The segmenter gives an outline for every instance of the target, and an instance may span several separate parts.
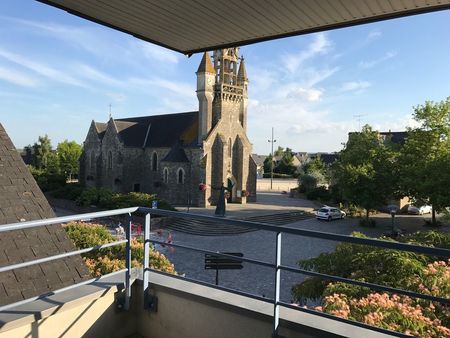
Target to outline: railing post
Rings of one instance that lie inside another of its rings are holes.
[[[126,228],[125,230],[126,234],[127,244],[126,242],[125,259],[126,269],[125,291],[125,295],[124,310],[129,310],[130,306],[131,292],[131,234],[132,218],[131,213],[128,213]]]
[[[143,286],[144,304],[144,308],[148,308],[148,301],[147,303],[149,288],[149,266],[150,246],[150,242],[151,220],[151,216],[148,212],[145,216],[144,235],[144,247],[143,270]]]
[[[279,324],[279,311],[280,289],[280,283],[281,271],[280,267],[281,263],[281,232],[276,232],[275,263],[275,285],[274,304],[273,327],[272,338],[278,338]]]

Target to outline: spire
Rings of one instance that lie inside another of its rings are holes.
[[[241,60],[238,72],[238,77],[237,75],[238,81],[248,81],[245,64],[244,58],[242,57],[241,56]]]
[[[202,59],[197,71],[197,73],[205,73],[205,72],[214,74],[216,73],[210,57],[208,53],[206,52],[205,52]]]

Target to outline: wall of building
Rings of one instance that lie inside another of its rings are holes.
[[[298,186],[298,181],[295,179],[273,179],[272,189],[271,190],[270,178],[266,178],[268,179],[257,179],[257,191],[284,191],[288,192],[293,188],[297,188]]]

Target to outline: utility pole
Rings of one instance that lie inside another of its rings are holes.
[[[268,140],[269,143],[271,143],[271,161],[270,165],[271,169],[271,175],[270,188],[272,191],[273,187],[273,172],[274,154],[274,149],[273,151],[274,143],[277,141],[275,140],[274,139],[274,129],[272,126],[272,131],[271,140]]]

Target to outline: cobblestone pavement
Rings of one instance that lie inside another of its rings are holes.
[[[209,237],[199,236],[176,232],[172,232],[173,242],[196,247],[208,250],[226,252],[242,252],[245,257],[274,263],[275,243],[275,234],[267,231],[257,231],[238,235]],[[262,296],[273,297],[274,273],[272,269],[249,263],[244,263],[244,268],[240,270],[227,270],[219,271],[219,284],[228,287]],[[282,264],[294,266],[299,259],[313,257],[323,252],[331,251],[335,248],[336,242],[325,240],[309,238],[287,234],[283,234],[282,241]],[[178,248],[171,250],[167,247],[156,247],[174,263],[178,273],[184,274],[188,277],[211,283],[215,283],[215,270],[204,270],[204,254]],[[290,227],[308,229],[341,234],[350,234],[353,230],[362,231],[356,225],[357,221],[350,219],[338,220],[331,222],[319,221],[314,218],[288,225]],[[303,275],[287,272],[282,272],[282,285],[281,300],[286,301],[291,301],[291,287],[304,279]],[[366,234],[372,236],[379,236],[383,231],[379,229],[363,229]]]
[[[275,234],[265,231],[256,231],[237,235],[205,237],[176,232],[172,232],[173,242],[213,251],[230,252],[242,252],[245,257],[273,263],[275,250]],[[219,271],[219,284],[225,286],[261,296],[273,297],[274,273],[272,269],[249,263],[244,263],[244,268],[240,270],[229,270]],[[285,195],[274,193],[264,193],[258,195],[258,203],[245,206],[229,205],[227,216],[231,218],[240,218],[244,216],[273,213],[288,209],[295,209],[307,211],[312,211],[316,205],[310,201],[290,198]],[[354,231],[358,231],[372,237],[377,237],[389,231],[391,222],[390,216],[386,214],[376,214],[377,228],[363,228],[358,225],[358,219],[346,219],[329,222],[310,219],[286,225],[290,227],[314,230],[339,234],[349,235]],[[282,264],[294,266],[299,259],[314,257],[323,252],[333,251],[337,243],[332,241],[309,238],[287,234],[283,234],[282,241]],[[211,283],[215,283],[215,270],[204,270],[204,254],[177,248],[171,251],[166,247],[158,249],[167,255],[174,264],[178,272],[192,278]],[[281,301],[292,301],[291,288],[304,279],[303,275],[282,271]],[[430,216],[418,216],[398,215],[396,219],[396,225],[408,232],[423,230],[424,219]],[[197,210],[204,214],[213,214],[213,208]]]

